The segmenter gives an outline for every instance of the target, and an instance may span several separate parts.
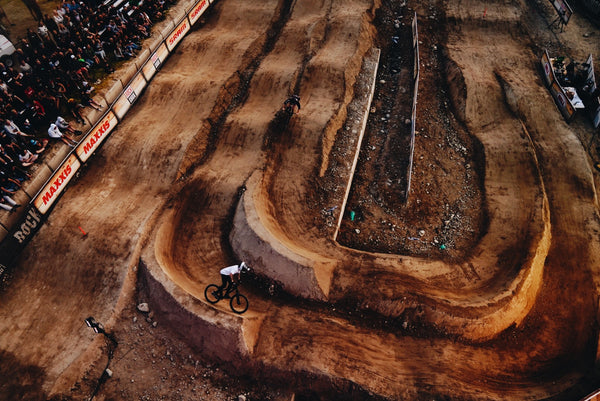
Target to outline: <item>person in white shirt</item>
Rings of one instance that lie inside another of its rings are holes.
[[[71,126],[69,122],[62,117],[58,116],[55,122],[55,125],[61,130],[67,133],[72,134],[76,134],[76,130]]]
[[[50,138],[59,139],[61,140],[68,145],[68,146],[73,147],[77,144],[77,142],[68,137],[61,132],[57,125],[54,122],[49,125],[48,134]]]
[[[219,292],[221,295],[224,289],[225,291],[225,297],[232,288],[233,284],[239,282],[241,273],[250,271],[250,269],[245,262],[242,261],[239,265],[234,265],[226,267],[220,270],[222,284],[219,288]]]

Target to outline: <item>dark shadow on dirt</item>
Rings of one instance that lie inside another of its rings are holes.
[[[49,399],[42,390],[42,386],[46,379],[45,373],[40,367],[31,365],[22,365],[13,353],[1,350],[0,353],[0,378],[0,401],[12,401],[16,400],[31,401],[43,401]]]

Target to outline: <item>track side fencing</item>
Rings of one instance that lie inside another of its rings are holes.
[[[555,77],[553,66],[547,51],[545,49],[541,59],[541,63],[544,75],[545,81],[551,93],[555,100],[556,105],[566,121],[570,122],[575,114],[576,110],[568,99],[564,90]]]
[[[411,185],[413,164],[416,123],[417,100],[418,94],[418,85],[420,74],[419,44],[418,33],[417,16],[415,11],[412,23],[413,45],[414,55],[413,84],[413,99],[411,119],[411,128],[409,150],[409,162],[407,170],[407,177],[406,182],[407,184],[404,199],[407,204]]]
[[[52,209],[71,181],[99,147],[103,144],[117,125],[122,121],[129,110],[178,44],[205,12],[217,0],[197,0],[190,1],[189,7],[185,6],[181,16],[171,19],[171,23],[161,32],[157,34],[161,38],[144,51],[148,56],[136,61],[134,68],[124,74],[130,79],[118,81],[106,92],[105,99],[109,106],[107,111],[96,121],[74,149],[54,168],[48,166],[52,171],[49,179],[38,186],[38,191],[25,208],[25,213],[8,228],[4,226],[0,233],[0,282],[25,246],[38,231]]]

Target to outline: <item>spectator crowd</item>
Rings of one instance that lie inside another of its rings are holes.
[[[163,17],[170,0],[64,0],[53,10],[52,15],[44,14],[36,29],[28,28],[26,36],[16,45],[15,62],[12,66],[0,64],[0,208],[12,213],[20,206],[11,196],[21,188],[23,182],[32,176],[27,170],[42,156],[50,140],[60,141],[68,146],[74,147],[77,142],[75,137],[82,134],[67,119],[83,124],[82,109],[86,107],[102,110],[102,106],[93,100],[94,85],[100,82],[99,77],[112,71],[117,62],[134,57],[141,48],[141,41],[150,36],[151,25]]]

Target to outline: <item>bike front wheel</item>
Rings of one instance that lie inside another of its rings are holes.
[[[244,313],[248,308],[249,304],[247,297],[241,294],[236,294],[231,298],[230,302],[230,306],[233,312],[240,314]]]
[[[206,299],[209,303],[214,304],[218,302],[221,298],[220,296],[219,298],[219,288],[216,284],[211,284],[206,287],[204,294]]]

